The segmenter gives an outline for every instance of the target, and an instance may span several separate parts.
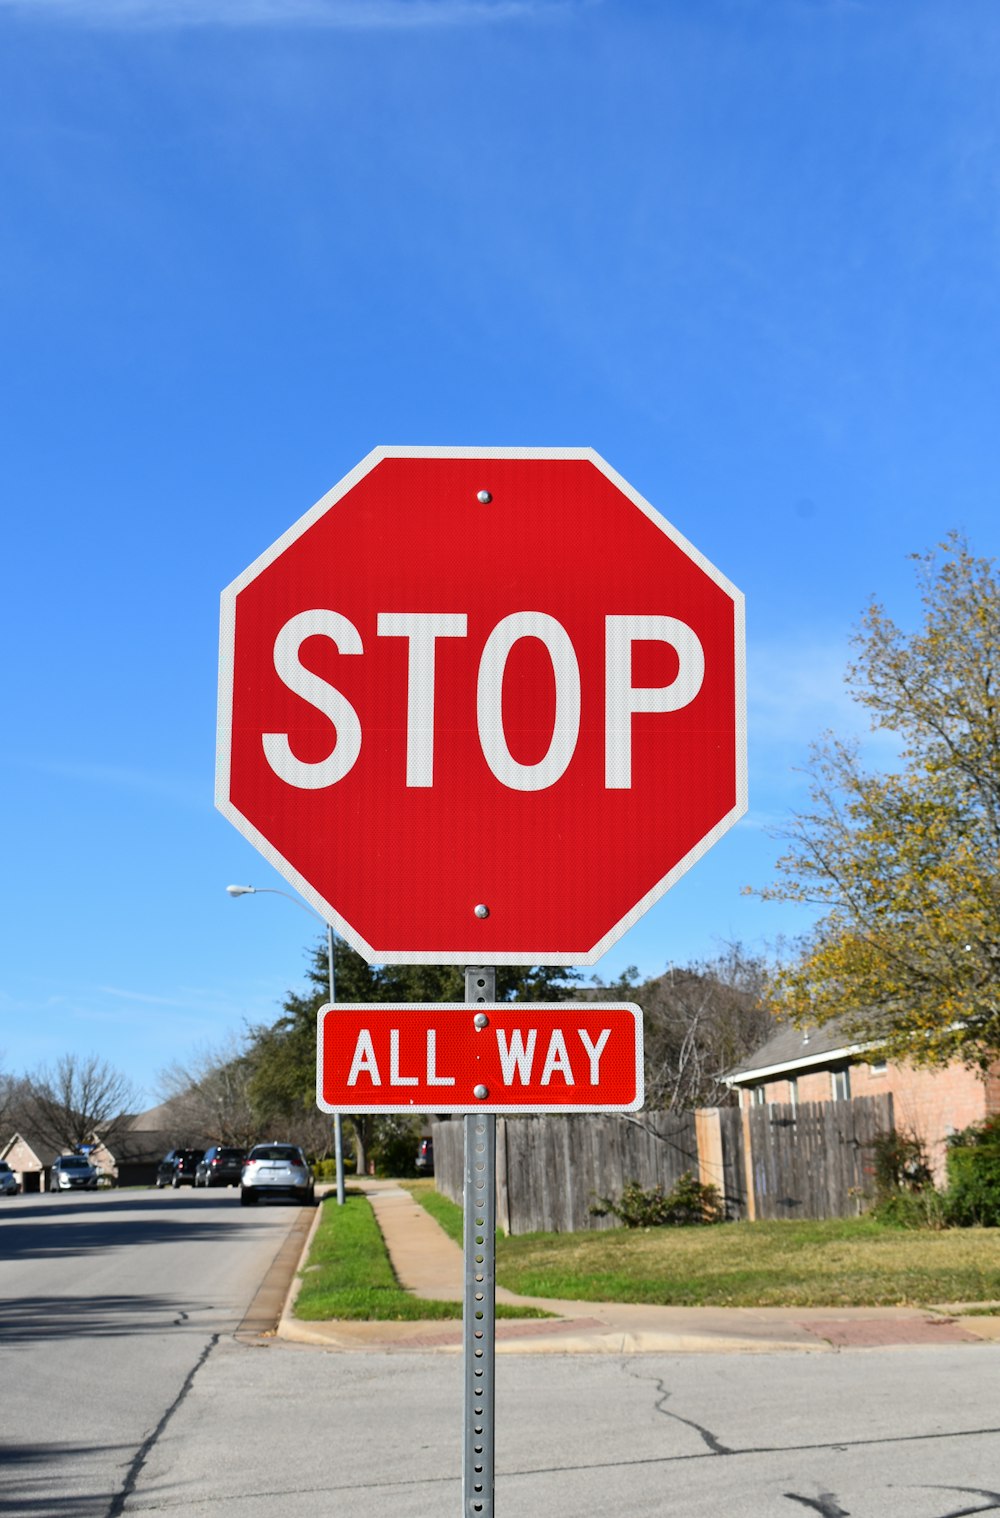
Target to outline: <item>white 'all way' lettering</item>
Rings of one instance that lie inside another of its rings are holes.
[[[347,1081],[348,1086],[355,1086],[362,1074],[367,1075],[372,1085],[377,1088],[383,1084],[371,1031],[362,1027],[359,1031]],[[389,1035],[389,1087],[419,1085],[420,1078],[417,1074],[403,1075],[400,1068],[400,1029],[391,1029]],[[456,1077],[438,1074],[437,1067],[436,1029],[429,1027],[426,1031],[426,1060],[425,1081],[428,1086],[453,1086]]]
[[[512,1028],[508,1037],[504,1029],[497,1028],[496,1033],[499,1057],[504,1085],[510,1087],[517,1081],[523,1086],[530,1085],[537,1041],[537,1028],[528,1029],[527,1039],[520,1028]],[[554,1074],[560,1074],[568,1087],[576,1083],[565,1035],[561,1029],[554,1029],[550,1037],[539,1081],[540,1085],[549,1085]],[[589,1084],[593,1087],[599,1086],[599,1064],[611,1032],[609,1028],[603,1029],[596,1040],[592,1040],[587,1030],[578,1028],[576,1032],[589,1062]]]

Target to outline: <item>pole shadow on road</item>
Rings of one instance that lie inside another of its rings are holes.
[[[27,1515],[36,1514],[41,1518],[56,1511],[63,1518],[93,1518],[108,1512],[108,1495],[90,1492],[71,1493],[66,1491],[65,1468],[67,1461],[76,1475],[79,1470],[79,1462],[91,1462],[96,1455],[109,1458],[117,1465],[127,1464],[134,1451],[125,1445],[59,1444],[47,1440],[33,1445],[4,1444],[2,1455],[4,1470],[4,1495],[0,1511]]]
[[[161,1334],[171,1326],[181,1326],[187,1321],[188,1313],[180,1299],[157,1295],[88,1295],[75,1297],[34,1296],[8,1299],[0,1305],[0,1338],[7,1349],[53,1339],[129,1337],[146,1333]],[[4,1449],[4,1462],[9,1458]]]
[[[107,1199],[71,1202],[55,1197],[40,1205],[21,1206],[0,1220],[0,1253],[4,1259],[58,1258],[166,1242],[207,1241],[236,1227],[253,1229],[253,1221],[240,1206],[237,1192],[227,1206],[210,1208],[202,1198],[177,1196],[154,1204],[145,1197]],[[56,1218],[71,1225],[64,1229],[51,1226]]]

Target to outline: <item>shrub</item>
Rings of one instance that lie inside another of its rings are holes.
[[[669,1193],[665,1193],[662,1184],[645,1190],[634,1180],[624,1187],[620,1200],[600,1198],[589,1210],[593,1216],[613,1215],[628,1228],[642,1228],[715,1223],[723,1220],[724,1208],[718,1188],[697,1181],[692,1171],[684,1173]]]
[[[873,1154],[874,1200],[870,1215],[880,1222],[899,1227],[940,1229],[946,1225],[944,1198],[934,1188],[932,1174],[923,1142],[914,1135],[905,1135],[893,1129],[878,1135],[870,1145]]]
[[[894,1129],[877,1135],[872,1144],[876,1204],[897,1194],[919,1192],[932,1187],[932,1175],[923,1142],[914,1135],[907,1136]]]
[[[1000,1114],[952,1136],[948,1142],[947,1164],[949,1185],[947,1199],[949,1221],[959,1226],[1000,1226]]]
[[[400,1115],[382,1117],[376,1128],[368,1156],[374,1161],[376,1174],[383,1177],[405,1178],[417,1175],[415,1163],[419,1138],[418,1131],[411,1117]]]
[[[900,1190],[886,1195],[874,1204],[870,1215],[881,1223],[902,1228],[939,1230],[944,1228],[949,1220],[946,1197],[932,1187],[921,1190]]]

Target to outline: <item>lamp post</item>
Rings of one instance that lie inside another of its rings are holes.
[[[289,900],[324,924],[327,934],[328,984],[330,1004],[335,1003],[335,968],[333,930],[315,911],[293,895],[276,888],[258,888],[248,885],[234,885],[226,886],[227,894],[234,898],[248,894],[278,894]],[[339,1112],[334,1119],[337,1204],[343,1207],[345,1199],[343,1159],[342,1120]]]

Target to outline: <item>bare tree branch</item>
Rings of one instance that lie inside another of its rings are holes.
[[[95,1055],[84,1057],[68,1054],[60,1057],[53,1066],[41,1068],[25,1079],[23,1122],[32,1134],[57,1149],[75,1149],[92,1142],[98,1134],[106,1143],[123,1130],[139,1104],[138,1091],[126,1077]]]

